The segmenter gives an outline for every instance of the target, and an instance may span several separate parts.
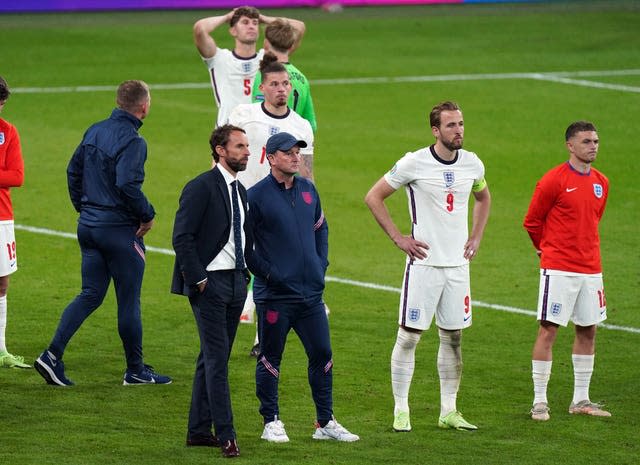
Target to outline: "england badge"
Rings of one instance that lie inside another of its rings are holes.
[[[4,132],[0,132],[0,145],[3,145],[5,141],[5,134]]]
[[[452,171],[444,171],[443,174],[444,181],[445,183],[445,187],[450,187],[454,184],[455,180],[454,172]]]
[[[250,62],[244,62],[242,63],[243,71],[246,73],[250,73],[252,68],[252,63]]]
[[[594,194],[597,198],[601,198],[603,194],[603,188],[601,184],[598,184],[594,183],[593,186]]]

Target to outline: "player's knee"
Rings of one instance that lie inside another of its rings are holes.
[[[448,345],[455,348],[461,346],[461,342],[462,330],[446,330],[439,328],[439,332],[440,342],[443,344]]]
[[[406,349],[411,349],[415,348],[420,340],[421,336],[421,332],[416,332],[408,331],[402,327],[399,327],[396,342],[401,348]]]

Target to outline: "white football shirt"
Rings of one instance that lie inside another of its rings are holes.
[[[412,222],[412,236],[416,239],[427,243],[430,248],[427,252],[427,258],[413,261],[419,265],[442,266],[459,266],[468,262],[464,257],[464,245],[468,239],[468,210],[469,198],[474,182],[484,179],[484,165],[475,153],[459,149],[455,158],[450,163],[438,157],[431,146],[414,152],[410,152],[400,159],[384,177],[388,184],[395,189],[405,185],[408,198],[409,211]]]
[[[299,149],[302,155],[313,155],[313,147],[314,137],[310,123],[289,108],[286,115],[280,117],[269,113],[264,108],[262,102],[238,105],[230,114],[228,122],[245,130],[249,143],[250,155],[246,170],[238,172],[238,178],[247,190],[270,173],[269,163],[266,157],[266,142],[271,136],[280,132],[288,132],[296,138],[307,142],[307,147]]]
[[[218,48],[215,55],[210,58],[201,57],[208,68],[213,91],[218,110],[216,127],[226,124],[231,110],[241,103],[250,103],[254,78],[259,68],[259,64],[264,54],[264,50],[260,49],[254,57],[248,58],[241,58],[232,51],[227,49]]]

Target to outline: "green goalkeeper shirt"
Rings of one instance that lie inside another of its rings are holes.
[[[309,122],[314,132],[317,130],[317,124],[309,82],[305,76],[300,70],[290,63],[283,63],[286,68],[289,75],[292,88],[288,101],[288,106]],[[252,102],[264,102],[264,97],[259,88],[262,79],[260,71],[255,76],[252,92]]]

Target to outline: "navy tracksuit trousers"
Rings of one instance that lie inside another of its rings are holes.
[[[61,358],[69,341],[82,324],[102,303],[112,278],[114,283],[118,309],[118,330],[124,348],[127,366],[130,371],[138,372],[144,367],[142,351],[142,331],[140,302],[141,288],[145,265],[145,248],[142,238],[136,238],[137,226],[94,227],[78,224],[77,234],[82,256],[81,272],[82,276],[82,291],[64,310],[49,349],[56,357]]]
[[[259,326],[260,354],[258,358],[256,370],[256,393],[260,403],[260,412],[264,419],[265,424],[271,422],[279,414],[278,397],[278,381],[282,356],[289,331],[293,329],[301,340],[308,358],[308,379],[316,408],[317,420],[323,424],[332,419],[332,351],[330,341],[328,320],[323,301],[319,299],[311,303],[302,302],[290,303],[270,302],[256,303]]]

